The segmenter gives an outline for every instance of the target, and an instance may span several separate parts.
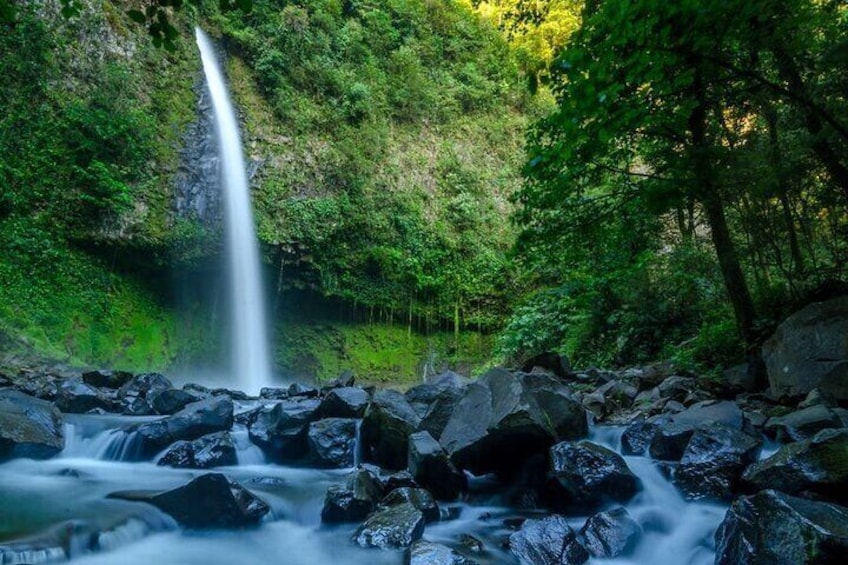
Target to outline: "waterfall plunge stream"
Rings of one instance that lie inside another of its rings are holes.
[[[259,393],[260,387],[271,385],[271,370],[257,239],[254,226],[246,172],[237,120],[212,43],[203,31],[196,27],[196,35],[206,80],[212,99],[221,167],[221,179],[224,201],[232,317],[232,344],[233,372],[239,388],[249,393]]]

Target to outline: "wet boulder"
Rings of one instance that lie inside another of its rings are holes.
[[[321,468],[344,468],[354,466],[358,420],[347,418],[326,418],[309,424],[307,432],[308,458],[311,465]]]
[[[381,466],[391,469],[402,469],[407,465],[408,438],[417,428],[420,423],[420,418],[403,394],[392,390],[382,390],[375,393],[369,406],[362,424],[361,436],[365,458]]]
[[[46,459],[58,454],[64,447],[63,422],[61,413],[50,403],[11,389],[0,390],[0,461],[16,458]]]
[[[711,422],[720,423],[737,430],[742,430],[746,428],[746,422],[743,412],[735,402],[729,401],[706,401],[694,405],[679,413],[668,416],[661,421],[651,440],[649,451],[651,456],[655,459],[670,461],[676,461],[680,460],[691,437],[700,426]]]
[[[151,405],[156,413],[162,415],[172,415],[186,407],[190,403],[201,401],[204,397],[198,394],[189,391],[178,389],[168,389],[158,393],[152,398]]]
[[[128,431],[136,434],[138,455],[143,458],[149,458],[173,443],[181,440],[190,441],[212,433],[229,430],[233,424],[233,403],[228,397],[219,396],[187,405],[184,409],[173,415],[156,421],[142,424],[132,427]]]
[[[413,543],[409,550],[406,561],[406,565],[478,565],[475,561],[469,559],[452,549],[444,545],[437,543],[421,539]]]
[[[184,486],[159,494],[154,495],[145,500],[171,516],[183,527],[196,529],[219,528],[237,528],[255,525],[271,510],[268,505],[236,482],[219,473],[211,473],[199,476]]]
[[[783,416],[769,418],[765,424],[764,431],[767,435],[780,441],[797,441],[809,438],[824,429],[842,428],[844,424],[836,411],[822,404],[818,404],[792,412]]]
[[[762,352],[768,375],[771,393],[778,398],[801,398],[815,388],[831,393],[837,400],[848,400],[848,338],[848,295],[830,300],[811,304],[787,318],[763,345]]]
[[[425,526],[424,514],[411,503],[403,503],[379,509],[373,513],[355,532],[352,539],[358,545],[365,548],[374,547],[382,549],[396,549],[409,547],[422,536]]]
[[[270,459],[280,462],[284,462],[302,458],[308,452],[307,434],[308,424],[315,419],[316,413],[321,401],[314,398],[295,398],[281,401],[272,406],[263,408],[255,417],[249,428],[249,438],[263,450]]]
[[[557,515],[553,515],[540,519],[527,519],[518,531],[509,536],[509,549],[522,565],[579,565],[586,562],[591,557],[588,551],[579,541],[577,535],[569,525],[564,517]]]
[[[673,475],[674,482],[689,500],[696,500],[704,498],[730,501],[739,488],[741,476],[747,466],[756,460],[761,442],[745,433],[723,424],[711,423],[696,430],[689,441],[682,458]]]
[[[440,520],[440,509],[438,505],[430,492],[423,488],[409,487],[403,487],[392,490],[378,503],[378,509],[405,503],[409,503],[423,513],[426,522],[434,522]]]
[[[308,398],[313,398],[318,397],[320,393],[319,390],[314,387],[296,382],[290,385],[286,391],[289,398],[301,397]]]
[[[775,454],[768,458],[750,465],[743,474],[743,480],[755,489],[774,489],[790,494],[809,492],[848,505],[848,428],[838,430],[824,430],[809,439],[782,446]]]
[[[639,420],[631,423],[624,431],[621,437],[621,450],[624,455],[642,455],[646,454],[654,435],[665,420],[666,419],[662,418],[651,418],[647,420]]]
[[[81,376],[83,382],[91,386],[99,388],[118,389],[127,383],[133,378],[133,374],[125,371],[107,370],[93,370],[95,371],[84,372]]]
[[[641,482],[630,470],[621,456],[609,449],[588,441],[562,442],[550,448],[550,473],[546,487],[548,503],[556,510],[568,510],[594,507],[608,501],[625,502],[632,498],[641,488]]]
[[[732,504],[716,533],[716,565],[758,565],[762,564],[835,565],[844,563],[848,548],[848,509],[838,505],[799,498],[772,490],[764,490],[753,496],[740,497]]]
[[[219,432],[203,436],[194,441],[179,441],[170,446],[163,456],[157,461],[157,465],[184,468],[206,469],[214,467],[227,466],[233,466],[238,464],[237,453],[233,440],[228,432]]]
[[[64,413],[81,414],[97,409],[101,409],[109,412],[113,410],[113,402],[99,389],[80,380],[74,379],[70,379],[62,382],[59,386],[56,394],[55,403],[58,409]]]
[[[493,369],[467,387],[461,400],[457,403],[439,440],[454,464],[475,474],[495,473],[507,479],[519,472],[524,461],[536,454],[543,453],[557,441],[584,438],[588,430],[585,410],[573,397],[569,389],[553,377],[543,374],[512,373],[503,369]]]
[[[370,398],[367,392],[360,388],[356,387],[341,387],[330,390],[321,402],[318,412],[321,418],[362,418],[368,406]]]
[[[467,487],[467,480],[464,474],[455,467],[440,444],[426,431],[413,433],[409,438],[408,468],[415,481],[431,491],[438,500],[455,500]]]
[[[137,375],[122,385],[118,390],[116,395],[121,405],[123,413],[127,415],[154,415],[155,411],[152,405],[153,398],[162,392],[174,388],[171,382],[165,377],[158,373],[147,373]]]
[[[601,559],[609,559],[630,554],[640,539],[642,529],[631,517],[624,507],[618,507],[611,510],[598,513],[590,517],[580,531],[579,537],[582,543],[593,557]]]
[[[356,522],[364,520],[377,506],[378,502],[384,497],[385,490],[376,475],[367,468],[358,468],[351,475],[345,485],[338,485],[330,487],[326,494],[321,516],[322,523],[333,523]]]

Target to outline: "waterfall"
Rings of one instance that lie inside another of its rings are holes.
[[[196,35],[207,83],[212,99],[221,165],[221,179],[224,198],[225,224],[231,293],[233,371],[240,389],[250,393],[258,393],[261,387],[271,385],[271,371],[267,331],[260,273],[260,262],[238,125],[223,76],[212,44],[202,30],[196,27]]]

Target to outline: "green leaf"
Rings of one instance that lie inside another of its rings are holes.
[[[142,24],[146,22],[146,17],[141,11],[137,10],[127,10],[127,16],[132,20],[137,23]]]

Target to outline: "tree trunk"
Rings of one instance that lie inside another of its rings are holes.
[[[697,192],[704,207],[711,232],[712,241],[716,252],[727,293],[733,309],[737,325],[744,341],[749,372],[753,373],[759,383],[763,382],[762,361],[759,349],[760,344],[755,331],[756,312],[728,227],[723,201],[713,180],[710,147],[707,137],[707,102],[700,61],[694,61],[695,76],[693,80],[692,92],[697,103],[689,117],[689,125],[692,143],[693,166]]]

